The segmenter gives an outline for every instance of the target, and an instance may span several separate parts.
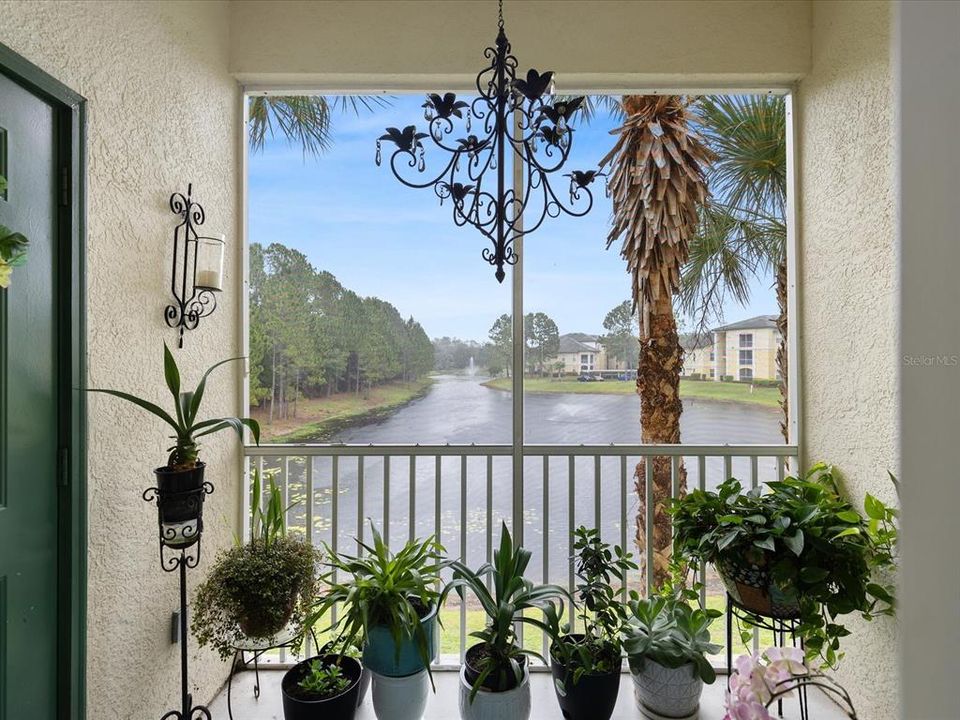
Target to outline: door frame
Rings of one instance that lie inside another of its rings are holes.
[[[86,511],[86,412],[84,387],[86,383],[85,272],[85,186],[86,172],[85,99],[56,79],[0,43],[0,72],[52,105],[55,116],[57,165],[61,176],[61,196],[58,204],[56,285],[58,346],[61,360],[58,364],[58,476],[57,483],[58,529],[58,605],[57,720],[84,720],[85,714],[87,548]]]

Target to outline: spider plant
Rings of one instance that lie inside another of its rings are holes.
[[[340,606],[339,618],[327,629],[337,631],[334,647],[349,647],[358,642],[369,643],[372,631],[385,627],[393,644],[394,661],[398,661],[404,643],[412,641],[421,662],[428,670],[432,659],[432,633],[422,621],[437,611],[441,571],[449,564],[444,555],[444,548],[432,536],[424,540],[410,540],[396,553],[391,551],[371,522],[372,545],[356,540],[362,552],[357,555],[338,553],[325,544],[326,564],[329,569],[321,579],[329,588],[308,618],[308,624],[314,624],[336,605]]]

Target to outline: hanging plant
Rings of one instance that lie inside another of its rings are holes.
[[[0,225],[0,288],[9,288],[13,267],[24,264],[26,257],[26,250],[29,243],[26,237],[19,233],[13,231],[5,226]],[[6,178],[0,174],[0,193],[5,192],[7,185]]]

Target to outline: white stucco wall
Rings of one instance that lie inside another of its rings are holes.
[[[161,312],[168,298],[172,229],[177,222],[167,206],[168,196],[191,182],[207,213],[206,228],[227,234],[226,288],[216,313],[187,336],[183,351],[175,351],[187,382],[196,383],[202,370],[216,359],[241,354],[237,317],[240,259],[237,231],[237,86],[227,72],[228,5],[217,2],[69,2],[51,3],[5,2],[0,10],[0,40],[88,99],[88,356],[90,385],[122,388],[167,403],[162,377],[162,340],[175,344],[175,333],[164,325]],[[179,696],[178,648],[170,644],[170,614],[178,605],[176,574],[163,573],[158,565],[155,510],[140,499],[141,490],[152,483],[152,468],[164,463],[167,440],[164,428],[139,410],[115,400],[98,396],[90,398],[89,429],[88,719],[121,720],[159,718]],[[235,440],[224,435],[205,443],[203,451],[217,492],[208,500],[203,548],[206,567],[218,548],[228,544],[238,511],[238,450]],[[204,401],[206,413],[235,414],[239,409],[239,367],[233,367],[212,379]],[[206,651],[193,665],[191,678],[198,702],[208,700],[225,678],[225,668]],[[191,572],[191,586],[202,571]]]
[[[895,251],[896,194],[894,161],[893,74],[889,52],[891,8],[888,2],[814,2],[811,73],[799,85],[800,221],[800,287],[802,302],[799,330],[802,364],[803,450],[806,461],[824,460],[834,464],[843,472],[847,488],[858,503],[868,491],[891,503],[896,499],[886,471],[898,472],[899,456],[897,366],[897,263]],[[842,642],[847,655],[839,676],[853,696],[861,720],[885,720],[898,716],[897,622],[884,619],[869,623],[847,616],[853,634]]]
[[[694,84],[791,82],[809,69],[810,4],[804,0],[582,0],[576,3],[551,0],[505,0],[504,11],[506,30],[521,67],[556,70],[559,86],[567,88],[639,89],[646,83]],[[295,0],[243,0],[232,5],[231,70],[246,82],[314,84],[327,88],[444,87],[471,86],[485,62],[481,51],[496,39],[496,3],[492,0],[338,0],[323,3]]]

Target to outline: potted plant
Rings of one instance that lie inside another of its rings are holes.
[[[619,692],[622,661],[621,635],[626,628],[628,617],[626,605],[618,600],[613,580],[625,587],[628,571],[638,567],[620,546],[613,547],[602,541],[598,530],[581,526],[575,530],[575,572],[579,581],[576,592],[577,601],[571,605],[572,625],[561,630],[554,606],[547,607],[547,623],[559,637],[551,646],[551,666],[556,694],[564,717],[568,720],[609,720],[614,710]],[[583,632],[575,633],[577,616]]]
[[[232,358],[216,363],[205,372],[195,390],[181,393],[181,378],[178,366],[168,347],[164,343],[164,374],[167,387],[173,398],[174,411],[172,415],[154,403],[125,392],[108,389],[92,389],[88,391],[103,393],[124,399],[151,413],[172,428],[174,444],[168,449],[170,453],[166,465],[155,469],[161,504],[161,519],[165,542],[169,545],[191,545],[199,536],[199,521],[202,509],[202,493],[205,464],[199,458],[198,439],[231,427],[242,437],[244,425],[250,429],[258,445],[260,431],[258,423],[250,418],[229,417],[199,420],[199,412],[208,377],[218,367],[241,358]]]
[[[29,243],[25,236],[0,224],[0,289],[7,289],[10,285],[12,272],[14,267],[19,266],[25,263],[27,250]],[[5,193],[7,186],[7,179],[0,174],[0,193]]]
[[[322,579],[328,589],[311,615],[309,623],[315,623],[336,605],[340,607],[339,619],[331,628],[345,645],[361,642],[363,667],[371,672],[374,706],[380,720],[420,719],[424,711],[431,681],[430,664],[436,655],[440,572],[447,564],[442,546],[432,537],[425,540],[412,540],[394,554],[376,529],[371,523],[372,545],[357,541],[363,553],[355,556],[334,552],[326,545],[328,571]]]
[[[326,654],[304,660],[287,671],[281,681],[282,700],[285,720],[353,720],[357,711],[362,668],[357,660],[344,654]]]
[[[255,470],[252,490],[256,503],[252,509],[251,540],[219,553],[207,578],[197,587],[191,629],[200,646],[211,645],[223,659],[229,658],[244,639],[257,639],[270,646],[280,632],[289,628],[292,638],[302,634],[305,614],[316,594],[319,552],[301,537],[287,532],[281,494],[270,474],[266,500],[261,498],[261,482],[259,472]]]
[[[531,625],[546,633],[549,639],[556,642],[559,638],[554,629],[544,621],[525,613],[530,610],[545,610],[557,616],[563,613],[555,608],[568,593],[557,585],[535,585],[523,576],[532,554],[522,547],[515,546],[505,523],[502,527],[499,548],[495,550],[492,564],[486,563],[474,572],[460,562],[453,562],[453,578],[444,589],[441,601],[456,589],[461,601],[465,603],[465,591],[469,590],[476,597],[487,616],[485,629],[470,634],[480,641],[467,649],[460,675],[460,713],[463,720],[527,720],[530,712],[530,698],[528,657],[543,658],[534,651],[520,647],[517,643],[516,627],[520,623]],[[487,584],[488,578],[492,586],[492,593]]]
[[[709,625],[722,614],[719,610],[710,610],[691,606],[691,598],[697,594],[695,589],[685,589],[680,585],[668,584],[661,592],[647,599],[631,599],[628,603],[632,617],[624,633],[623,646],[627,654],[638,708],[647,717],[692,718],[697,716],[703,684],[715,682],[716,673],[706,656],[719,652],[721,646],[710,643]]]
[[[893,587],[873,577],[894,565],[895,512],[870,495],[865,520],[840,494],[831,467],[818,463],[802,478],[789,477],[781,481],[767,483],[768,491],[752,490],[744,493],[740,483],[732,478],[721,484],[716,492],[695,490],[672,506],[676,551],[714,564],[734,603],[755,616],[799,619],[798,634],[804,641],[809,659],[820,655],[825,666],[835,667],[842,657],[839,640],[850,632],[837,620],[841,616],[855,611],[867,618],[894,613]]]

